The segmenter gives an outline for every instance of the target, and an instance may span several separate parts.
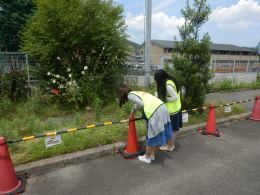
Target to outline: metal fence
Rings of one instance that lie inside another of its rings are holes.
[[[0,76],[4,74],[8,73],[12,71],[25,71],[27,75],[27,81],[30,85],[33,81],[34,82],[37,80],[35,75],[36,69],[38,65],[34,60],[29,58],[27,54],[22,52],[0,52]]]
[[[220,82],[224,80],[230,80],[233,82],[250,82],[255,81],[257,73],[260,72],[260,63],[257,61],[242,61],[234,60],[228,61],[211,60],[211,69],[214,73],[214,78],[209,82],[213,83]],[[0,52],[0,76],[13,70],[20,70],[26,71],[28,84],[37,82],[37,80],[35,72],[38,65],[34,60],[29,58],[27,54],[22,52]],[[125,77],[125,82],[132,85],[145,86],[145,81],[144,74],[145,76],[144,60],[144,56],[136,55],[128,59],[127,64],[127,74]],[[161,64],[152,64],[150,73],[151,77],[151,84],[153,81],[153,76],[156,70],[163,67],[163,63],[169,63],[164,60],[170,60],[165,58],[161,58]]]

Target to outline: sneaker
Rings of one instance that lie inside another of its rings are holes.
[[[170,149],[166,144],[166,146],[162,146],[158,148],[163,151],[167,151],[172,152],[175,148],[174,144]]]
[[[138,159],[142,162],[149,164],[151,163],[151,159],[150,158],[146,158],[145,155],[141,155],[143,156],[138,156]]]

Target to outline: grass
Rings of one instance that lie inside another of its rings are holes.
[[[233,83],[232,80],[229,80],[227,79],[220,82],[216,83],[210,85],[210,92],[223,91],[221,90],[226,91],[238,90],[245,89],[260,89],[260,82],[242,83],[244,82],[237,83]]]
[[[116,103],[112,103],[104,107],[99,117],[98,118],[94,110],[87,111],[84,109],[77,111],[62,107],[54,101],[48,96],[39,96],[41,95],[30,98],[27,102],[16,104],[6,104],[10,107],[4,110],[6,112],[0,114],[0,135],[4,136],[8,139],[15,139],[40,133],[49,131],[75,127],[97,123],[101,123],[113,120],[117,121],[128,118],[131,108],[131,103],[128,103],[120,109]],[[114,143],[118,141],[127,140],[128,123],[123,124],[109,125],[104,127],[100,127],[88,129],[79,132],[62,134],[62,144],[49,148],[45,148],[44,138],[13,144],[9,144],[9,148],[13,162],[16,165],[64,154],[74,152],[101,145],[110,144]],[[195,113],[189,116],[189,122],[185,126],[206,121],[207,116],[207,112],[201,113],[203,114]],[[216,118],[244,112],[245,110],[236,104],[232,109],[232,113],[224,113],[223,108],[216,108]],[[137,121],[136,124],[138,137],[146,135],[146,133],[144,121]],[[136,117],[140,117],[142,113],[138,112]],[[224,102],[219,102],[215,105],[222,104]]]
[[[240,105],[233,105],[231,109],[231,112],[226,112],[224,111],[224,107],[215,108],[215,111],[216,119],[226,117],[233,115],[240,114],[246,112],[246,109]],[[191,112],[193,113],[189,114],[189,119],[187,123],[184,123],[184,126],[187,126],[199,123],[205,122],[207,121],[207,117],[208,113],[207,111],[202,112],[204,113],[195,112]],[[222,100],[215,102],[215,105],[220,105],[225,104],[228,102],[220,101]],[[209,106],[209,103],[205,103],[205,106]]]

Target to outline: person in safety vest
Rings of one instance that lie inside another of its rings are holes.
[[[120,107],[125,104],[128,100],[132,101],[134,104],[132,108],[131,114],[134,114],[138,109],[142,109],[143,113],[143,117],[145,118],[146,122],[146,127],[147,131],[146,138],[146,152],[143,156],[139,156],[138,159],[142,162],[146,163],[150,163],[155,159],[155,155],[158,147],[166,144],[168,140],[171,140],[173,135],[170,119],[167,108],[162,101],[158,98],[146,92],[140,91],[132,91],[126,86],[122,86],[119,90],[118,96],[119,100]]]
[[[179,128],[182,127],[182,113],[181,108],[180,87],[178,83],[174,77],[170,75],[162,69],[158,69],[154,74],[154,78],[156,82],[157,88],[157,92],[156,94],[160,100],[161,99],[164,102],[167,108],[170,115],[171,123],[173,132],[179,131]],[[160,147],[161,150],[169,151],[173,151],[175,148],[176,134],[174,137],[173,135],[173,140],[169,140],[169,142],[164,146]]]

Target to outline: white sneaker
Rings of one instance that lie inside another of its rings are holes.
[[[142,162],[149,164],[151,163],[151,159],[150,158],[146,158],[146,156],[144,155],[140,156],[138,156],[138,159]]]
[[[166,144],[166,146],[162,146],[158,148],[163,151],[167,151],[172,152],[175,148],[174,144],[170,149]]]

